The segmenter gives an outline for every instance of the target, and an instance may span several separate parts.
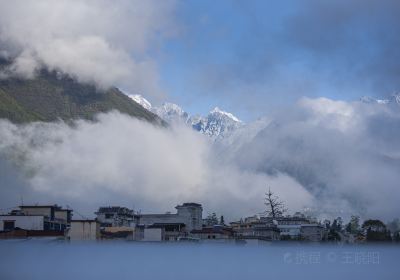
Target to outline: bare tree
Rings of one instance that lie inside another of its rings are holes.
[[[269,188],[267,193],[265,193],[265,199],[264,203],[267,209],[265,210],[264,214],[267,216],[274,218],[283,216],[283,215],[287,210],[284,205],[283,201],[280,200],[278,196],[274,195],[274,193]]]

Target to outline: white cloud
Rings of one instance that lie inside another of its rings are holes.
[[[268,127],[260,131],[256,137],[251,141],[242,145],[232,158],[242,168],[270,174],[277,172],[286,174],[293,178],[308,190],[315,198],[316,206],[322,211],[344,215],[357,213],[366,217],[383,218],[394,218],[400,211],[398,200],[399,196],[400,168],[400,149],[397,140],[400,135],[400,109],[398,104],[366,104],[359,102],[334,101],[324,98],[311,99],[304,98],[289,110],[278,113]]]
[[[25,76],[29,78],[33,76],[34,70],[44,65],[49,68],[67,73],[81,81],[94,83],[100,87],[107,87],[115,85],[129,89],[133,92],[144,92],[149,95],[158,95],[163,93],[158,84],[158,76],[156,64],[149,52],[156,49],[162,39],[172,34],[176,33],[177,27],[174,21],[175,1],[152,1],[126,0],[110,2],[103,0],[98,1],[84,0],[69,0],[53,1],[49,0],[7,1],[2,0],[0,4],[0,47],[2,54],[16,59],[11,67],[12,73]]]
[[[19,179],[14,182],[14,173],[4,171],[9,186],[1,188],[0,202],[10,205],[10,201],[18,201],[22,193],[26,201],[47,203],[54,202],[69,204],[78,210],[89,214],[101,205],[124,205],[145,211],[172,211],[175,204],[190,201],[200,202],[204,205],[205,213],[213,211],[223,214],[229,219],[263,212],[263,196],[268,186],[285,201],[292,213],[307,207],[328,218],[358,214],[366,218],[393,219],[400,211],[398,200],[400,176],[400,147],[397,140],[400,136],[400,111],[396,104],[392,107],[378,104],[364,104],[357,102],[340,102],[324,99],[304,99],[289,110],[267,119],[265,125],[258,124],[259,132],[254,132],[255,127],[250,125],[250,134],[244,128],[236,139],[213,144],[204,136],[186,127],[161,128],[118,113],[100,114],[97,122],[78,121],[72,127],[62,123],[37,123],[21,126],[17,126],[5,121],[0,121],[0,159],[15,163],[24,175],[24,183]]]
[[[24,126],[16,126],[4,121],[0,121],[0,156],[13,158],[13,162],[22,167],[26,176],[25,189],[17,188],[12,192],[13,185],[3,188],[2,193],[14,193],[14,199],[19,199],[18,191],[25,195],[25,200],[32,202],[61,202],[75,206],[89,213],[100,205],[119,204],[141,208],[145,211],[168,211],[179,202],[192,201],[203,203],[206,211],[215,211],[231,218],[263,212],[263,196],[268,185],[279,190],[283,198],[289,202],[290,206],[301,207],[310,202],[310,197],[301,185],[286,176],[269,176],[240,170],[234,163],[230,164],[223,163],[216,156],[208,138],[186,127],[162,128],[115,112],[99,115],[98,122],[78,121],[74,127],[61,123],[37,123]],[[13,197],[7,197],[8,205]]]

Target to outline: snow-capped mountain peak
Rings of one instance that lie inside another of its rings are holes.
[[[153,108],[153,112],[155,113],[162,118],[168,122],[182,122],[182,121],[186,123],[189,116],[181,107],[173,103],[164,103],[162,106]]]
[[[175,103],[165,103],[161,106],[152,106],[150,102],[137,93],[136,95],[127,95],[133,100],[148,110],[156,114],[169,123],[176,123],[178,122],[187,124],[195,130],[212,138],[215,139],[225,138],[233,133],[238,128],[244,125],[242,121],[229,112],[224,111],[217,107],[210,111],[207,116],[203,117],[199,115],[195,115],[191,116]]]
[[[390,98],[384,99],[377,99],[372,97],[366,96],[361,97],[360,100],[361,102],[369,104],[384,104],[382,105],[391,104],[400,104],[400,93],[395,93],[390,96]]]
[[[128,97],[129,97],[137,103],[139,104],[146,109],[151,111],[152,107],[151,103],[141,95],[140,94],[137,94],[133,95],[128,95]]]
[[[170,114],[176,114],[181,116],[181,115],[185,114],[185,112],[181,107],[176,104],[172,103],[164,103],[160,108],[162,108],[164,111],[169,113]]]
[[[220,107],[216,107],[208,114],[218,114],[223,115],[231,119],[236,122],[243,122],[240,120],[231,113],[229,113],[220,109],[218,108]]]
[[[243,124],[239,119],[232,114],[224,111],[216,107],[205,117],[197,116],[190,117],[188,121],[191,124],[192,128],[204,134],[209,136],[214,139],[225,138],[230,135],[238,128],[242,126]]]

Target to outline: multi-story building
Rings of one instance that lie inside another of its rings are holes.
[[[0,215],[0,231],[8,230],[12,230],[16,228],[27,230],[41,230],[64,231],[70,224],[72,216],[72,209],[64,209],[57,205],[21,205],[18,210],[12,210],[9,214],[5,215]]]
[[[139,224],[148,228],[153,227],[162,228],[165,235],[165,240],[177,239],[180,236],[185,235],[189,235],[191,231],[196,230],[202,230],[202,208],[201,204],[195,203],[184,203],[175,207],[177,209],[177,213],[173,214],[169,213],[161,214],[139,214]]]
[[[221,241],[230,240],[234,238],[234,232],[231,227],[229,227],[221,225],[216,225],[212,226],[208,226],[198,230],[193,230],[191,231],[191,235],[196,238],[204,240],[214,240]]]
[[[98,211],[95,213],[97,217],[97,221],[99,221],[101,227],[133,227],[137,224],[138,220],[138,216],[134,214],[134,211],[125,207],[115,206],[111,206],[107,207],[100,207]]]
[[[266,241],[280,240],[280,232],[276,225],[272,223],[268,223],[264,221],[262,221],[258,218],[252,217],[252,219],[248,219],[242,220],[238,222],[233,222],[230,224],[232,228],[235,232],[235,237],[239,239],[254,239]]]
[[[303,239],[307,241],[310,241],[317,242],[321,241],[324,235],[324,227],[319,224],[303,224],[302,226],[301,224],[300,234]]]

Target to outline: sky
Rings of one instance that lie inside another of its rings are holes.
[[[389,95],[399,90],[399,54],[398,47],[399,43],[400,21],[397,16],[400,9],[398,1],[341,1],[256,1],[226,0],[218,1],[204,1],[178,1],[176,19],[182,28],[178,35],[166,40],[162,49],[163,57],[159,60],[161,81],[168,93],[171,100],[181,105],[190,112],[205,113],[217,105],[236,114],[246,121],[252,120],[282,105],[292,103],[301,96],[315,97],[322,96],[335,99],[348,100],[355,100],[364,95],[376,96],[380,97]]]

